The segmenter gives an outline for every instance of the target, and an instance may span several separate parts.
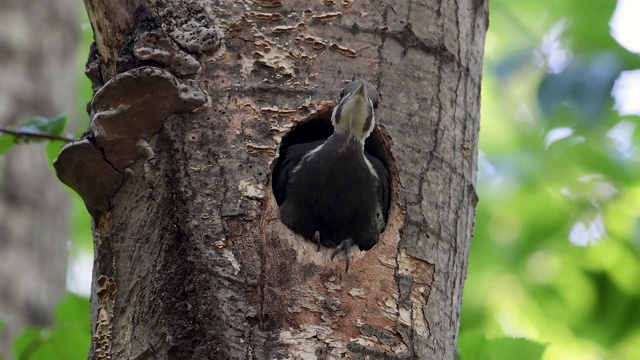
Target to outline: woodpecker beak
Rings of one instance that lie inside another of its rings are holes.
[[[354,95],[358,96],[358,97],[363,99],[367,99],[367,92],[366,87],[364,82],[362,82],[354,92]]]
[[[356,89],[353,93],[348,96],[350,101],[352,104],[352,108],[351,110],[356,117],[361,114],[365,114],[364,116],[366,117],[368,104],[368,100],[366,86],[362,82]]]
[[[349,127],[352,135],[364,141],[369,134],[370,131],[368,129],[371,124],[367,123],[367,119],[371,118],[373,111],[372,105],[370,104],[365,83],[361,83],[351,95],[352,101],[351,113]]]
[[[356,123],[360,123],[363,118],[367,116],[368,108],[367,110],[368,104],[366,88],[362,83],[358,88],[345,99],[346,101],[344,108],[345,113],[349,116],[350,123],[350,127],[353,127],[357,125]]]
[[[366,84],[362,82],[353,91],[342,98],[340,102],[336,107],[332,116],[332,121],[335,131],[341,133],[349,135],[350,138],[354,138],[364,142],[373,129],[374,121],[373,106],[368,96]]]

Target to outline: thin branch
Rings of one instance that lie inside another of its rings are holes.
[[[69,142],[77,140],[77,139],[72,138],[59,135],[52,134],[40,132],[25,131],[10,129],[4,127],[0,127],[0,133],[5,133],[11,135],[15,137],[27,137],[44,139],[62,141]]]

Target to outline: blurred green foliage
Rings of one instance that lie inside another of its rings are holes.
[[[77,88],[77,107],[75,113],[78,119],[77,126],[74,130],[78,138],[89,127],[89,116],[87,112],[86,105],[92,100],[93,94],[91,82],[85,74],[85,65],[87,61],[91,44],[93,43],[93,32],[86,12],[82,10],[79,27],[81,34],[81,43],[79,47],[78,57]],[[90,253],[93,257],[93,240],[91,219],[81,198],[73,190],[69,189],[71,195],[70,228],[70,237],[73,243],[74,247],[71,253],[72,258],[79,252]]]
[[[0,155],[7,153],[15,144],[29,142],[48,141],[46,138],[31,136],[29,135],[51,135],[60,136],[64,135],[64,131],[69,118],[65,115],[61,115],[51,119],[37,116],[30,119],[16,128],[9,129],[25,135],[20,136],[15,134],[11,134],[0,131]],[[60,149],[65,143],[61,141],[49,141],[52,147],[52,154],[55,148]]]
[[[13,349],[14,358],[20,360],[35,360],[39,359],[54,360],[65,360],[86,359],[91,341],[89,301],[87,296],[68,292],[56,309],[54,326],[46,328],[27,328],[14,340]],[[89,120],[85,105],[92,99],[91,83],[84,74],[84,65],[88,56],[89,47],[93,40],[93,34],[85,12],[78,24],[82,42],[79,47],[78,62],[77,108],[73,112],[74,122],[67,127],[67,116],[58,117],[51,120],[39,118],[20,126],[18,130],[30,129],[36,131],[61,135],[66,131],[75,133],[75,138],[79,138],[88,126]],[[70,234],[69,267],[82,256],[93,256],[92,229],[91,219],[81,198],[72,190],[68,188],[70,196]],[[45,147],[46,155],[51,164],[65,143],[59,141],[49,141]],[[15,144],[15,137],[3,134],[0,138],[0,155],[5,138],[7,144],[6,151]],[[0,318],[0,327],[4,324]],[[90,268],[84,270],[91,272]]]
[[[500,359],[503,352],[492,341],[506,337],[525,338],[546,345],[543,355],[537,357],[545,360],[640,359],[640,158],[638,151],[637,116],[621,116],[613,107],[612,88],[621,71],[640,68],[640,59],[619,45],[611,35],[609,23],[616,5],[616,1],[544,0],[534,2],[491,0],[490,5],[490,26],[486,41],[482,96],[482,130],[480,134],[480,169],[478,179],[479,204],[464,296],[459,346],[462,360],[473,352],[471,359]],[[490,339],[485,343],[478,333]],[[482,343],[482,356],[477,354]]]
[[[89,302],[86,297],[68,293],[58,306],[55,313],[55,325],[50,328],[26,328],[13,342],[13,353],[16,360],[39,360],[66,359],[70,360],[77,359],[86,359],[90,343],[90,324],[88,320],[89,308]]]
[[[490,26],[486,44],[482,99],[482,130],[480,136],[479,204],[464,297],[458,355],[461,360],[543,359],[548,360],[640,359],[640,206],[640,193],[637,116],[621,117],[612,107],[611,88],[621,71],[640,68],[638,56],[622,48],[610,35],[609,22],[616,3],[609,0],[550,0],[532,1],[490,0]],[[26,329],[14,342],[16,359],[85,359],[90,342],[89,305],[87,297],[69,293],[57,308],[55,325],[45,329]],[[71,191],[71,260],[92,250],[91,221],[80,198]],[[81,134],[89,120],[83,107],[93,96],[82,65],[78,69],[79,86],[77,115],[81,119],[73,132]],[[80,65],[84,63],[93,36],[84,14]],[[0,150],[12,146],[14,139],[0,135]],[[51,142],[47,149],[48,156],[56,155],[61,143]]]
[[[485,336],[482,332],[478,332],[468,331],[461,336],[459,340],[459,345],[458,360],[465,360],[539,360],[545,350],[545,346],[522,338],[500,338],[487,340]]]

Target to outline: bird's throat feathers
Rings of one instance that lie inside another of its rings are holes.
[[[364,140],[361,140],[353,136],[351,136],[347,133],[339,132],[334,132],[334,134],[328,139],[326,143],[321,146],[326,150],[332,152],[339,152],[350,151],[348,152],[363,154],[364,144]]]

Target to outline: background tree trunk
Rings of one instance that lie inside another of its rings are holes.
[[[164,3],[140,1],[107,2],[86,0],[98,44],[89,67],[97,91],[92,106],[92,136],[63,150],[56,164],[60,178],[79,191],[96,219],[95,234],[96,253],[92,301],[93,342],[90,358],[224,359],[229,358],[387,358],[454,359],[470,235],[473,228],[483,42],[487,23],[487,3],[479,0],[390,2],[362,1],[282,2],[275,0]],[[356,251],[349,273],[343,274],[343,261],[330,261],[331,249],[316,250],[315,244],[298,238],[280,222],[270,180],[282,139],[297,123],[318,130],[326,123],[344,82],[356,78],[368,79],[378,87],[382,100],[370,146],[387,164],[393,176],[391,218],[379,244],[367,252]]]
[[[25,325],[38,326],[50,325],[54,308],[65,291],[68,231],[68,207],[67,194],[53,175],[42,145],[16,146],[5,156],[0,157],[0,315],[6,316],[7,326],[0,334],[0,355],[10,359],[11,340]],[[29,1],[12,0],[0,2],[0,103],[0,126],[17,126],[33,116],[51,117],[74,110],[75,86],[77,70],[78,20],[79,11],[77,2],[72,0],[45,0]]]

